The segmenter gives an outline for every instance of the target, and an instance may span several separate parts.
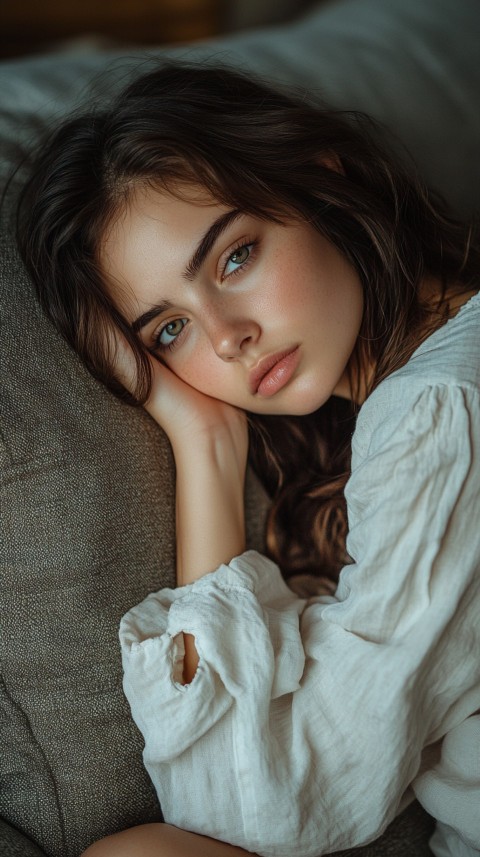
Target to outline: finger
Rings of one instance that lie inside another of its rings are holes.
[[[117,329],[110,327],[106,334],[108,347],[109,361],[114,371],[117,380],[133,395],[135,395],[138,383],[138,365],[136,356],[131,346],[123,334]]]

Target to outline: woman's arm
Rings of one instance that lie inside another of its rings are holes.
[[[189,584],[245,551],[244,486],[248,447],[248,433],[245,413],[220,401],[204,395],[183,382],[157,360],[152,359],[152,391],[145,408],[166,433],[172,446],[176,469],[176,568],[178,585]],[[196,672],[198,657],[193,636],[185,632],[184,682],[189,683]],[[131,354],[118,342],[118,370],[123,381],[129,388],[134,370]]]
[[[175,443],[173,447],[176,466],[176,533],[177,555],[177,584],[182,585],[190,583],[241,553],[245,550],[244,500],[244,486],[246,453],[237,454],[242,442],[234,439],[235,429],[224,425],[207,433],[203,433],[185,444]],[[193,636],[185,633],[184,638],[185,651],[183,681],[188,684],[195,674],[198,663],[198,657]],[[243,433],[243,427],[238,419],[237,432]]]
[[[177,581],[179,585],[189,584],[245,550],[244,499],[244,487],[246,456],[238,455],[237,447],[228,428],[223,426],[206,436],[192,440],[189,444],[179,450],[177,443],[173,446],[176,466],[176,523],[177,545]]]

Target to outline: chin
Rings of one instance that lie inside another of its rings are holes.
[[[332,394],[331,390],[319,392],[319,385],[312,385],[313,388],[293,391],[294,395],[292,395],[290,400],[287,404],[289,415],[304,416],[315,412],[326,403]]]
[[[275,402],[272,397],[270,401],[265,400],[265,404],[258,402],[258,405],[251,412],[264,415],[281,416],[306,416],[315,412],[329,399],[332,394],[325,395],[321,397],[316,392],[316,395],[312,393],[309,395],[304,392],[300,395],[293,395],[286,400]]]
[[[288,409],[287,408],[277,411],[278,415],[289,416],[306,416],[315,412],[326,402],[324,400],[319,403],[314,405],[293,407]]]

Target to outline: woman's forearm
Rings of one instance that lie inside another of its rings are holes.
[[[174,450],[176,465],[176,523],[177,545],[177,584],[184,585],[193,582],[245,550],[244,490],[245,470],[244,455],[239,455],[227,432],[219,432],[195,440],[186,449]],[[187,684],[194,676],[198,663],[198,658],[193,636],[184,633],[185,650],[184,669],[184,680]]]
[[[239,460],[236,452],[231,444],[216,436],[211,436],[198,443],[193,442],[189,449],[175,454],[176,468],[176,522],[177,544],[177,581],[179,585],[189,584],[245,550],[244,495],[245,463]]]

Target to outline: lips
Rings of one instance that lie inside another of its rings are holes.
[[[249,376],[250,389],[253,395],[260,392],[263,396],[276,391],[276,388],[280,389],[289,379],[294,370],[296,362],[295,357],[298,351],[298,345],[271,355],[261,359],[257,365],[251,372]],[[271,391],[268,389],[270,378],[273,382]],[[274,380],[275,376],[279,376],[278,380]]]

